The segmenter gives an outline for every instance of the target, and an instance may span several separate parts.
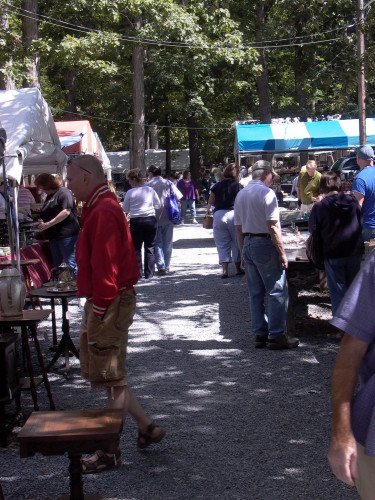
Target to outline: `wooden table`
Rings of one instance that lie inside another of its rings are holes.
[[[94,498],[83,494],[82,469],[80,461],[82,454],[86,453],[90,454],[99,449],[109,453],[115,453],[118,449],[122,427],[122,410],[89,409],[91,410],[82,410],[46,412],[33,413],[28,420],[18,435],[20,446],[20,454],[21,458],[33,456],[37,452],[47,455],[60,455],[67,452],[70,460],[69,470],[70,476],[70,500],[80,500]]]
[[[51,300],[52,316],[53,340],[54,346],[57,346],[56,352],[53,358],[47,367],[47,371],[50,370],[60,356],[65,355],[66,376],[69,377],[70,368],[69,359],[69,351],[73,353],[74,356],[79,359],[79,353],[74,344],[70,336],[70,328],[69,321],[67,317],[68,305],[68,298],[76,297],[76,291],[56,292],[51,291],[51,289],[46,287],[42,287],[30,290],[30,295],[41,298],[48,298]],[[58,345],[57,344],[55,309],[55,299],[60,297],[62,304],[62,330],[63,334]]]
[[[33,340],[42,374],[44,384],[50,403],[51,410],[55,409],[47,373],[44,363],[43,355],[42,355],[39,342],[37,335],[37,322],[47,319],[52,310],[47,310],[24,310],[20,316],[5,317],[0,315],[0,328],[2,327],[6,329],[9,328],[21,327],[22,343],[23,349],[26,355],[27,366],[30,379],[30,388],[35,410],[39,410],[37,399],[36,384],[29,342],[29,330]]]

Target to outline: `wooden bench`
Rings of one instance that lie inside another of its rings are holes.
[[[109,453],[115,453],[118,449],[122,427],[122,410],[91,409],[88,410],[33,412],[18,435],[21,458],[29,457],[39,452],[45,455],[60,455],[67,452],[70,460],[69,468],[70,478],[70,496],[63,498],[70,498],[70,500],[90,500],[104,498],[97,495],[83,495],[82,470],[80,460],[83,454],[91,454],[100,449]]]

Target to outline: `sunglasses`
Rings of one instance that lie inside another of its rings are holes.
[[[92,172],[85,168],[79,165],[75,165],[80,169],[85,171],[91,175],[92,173]],[[73,163],[74,159],[69,158],[67,162],[67,165],[71,165]]]

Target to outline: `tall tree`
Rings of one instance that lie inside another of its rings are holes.
[[[132,165],[133,168],[138,168],[146,174],[145,157],[145,104],[144,81],[144,48],[140,45],[135,45],[133,49],[132,59],[133,79],[133,125],[131,151]],[[135,31],[137,31],[141,28],[142,22],[142,17],[138,16],[134,24]]]
[[[23,84],[24,87],[35,87],[40,89],[40,59],[38,51],[34,50],[33,46],[39,37],[37,17],[38,9],[38,0],[22,0],[21,10],[24,14],[22,18],[22,33],[23,53],[23,57],[25,69]]]
[[[259,100],[259,115],[261,123],[271,123],[271,108],[269,86],[268,64],[266,48],[259,49],[259,56],[258,63],[261,68],[256,80]],[[263,1],[260,1],[256,8],[256,13],[257,25],[255,38],[258,43],[262,42],[264,40],[266,20],[265,6]]]
[[[13,57],[10,51],[11,46],[14,44],[14,40],[9,31],[9,19],[7,6],[5,0],[0,0],[0,30],[2,34],[0,41],[1,52],[0,61],[0,90],[11,90],[15,88],[15,80],[13,70]]]

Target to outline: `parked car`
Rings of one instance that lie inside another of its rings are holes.
[[[332,165],[330,170],[333,171],[343,173],[345,174],[345,178],[353,178],[360,169],[357,163],[356,158],[356,152],[346,157],[343,157],[339,159]]]
[[[354,178],[360,169],[357,163],[356,156],[356,152],[350,155],[339,159],[332,165],[330,170],[339,173],[342,181],[342,190],[345,192],[351,192]]]

